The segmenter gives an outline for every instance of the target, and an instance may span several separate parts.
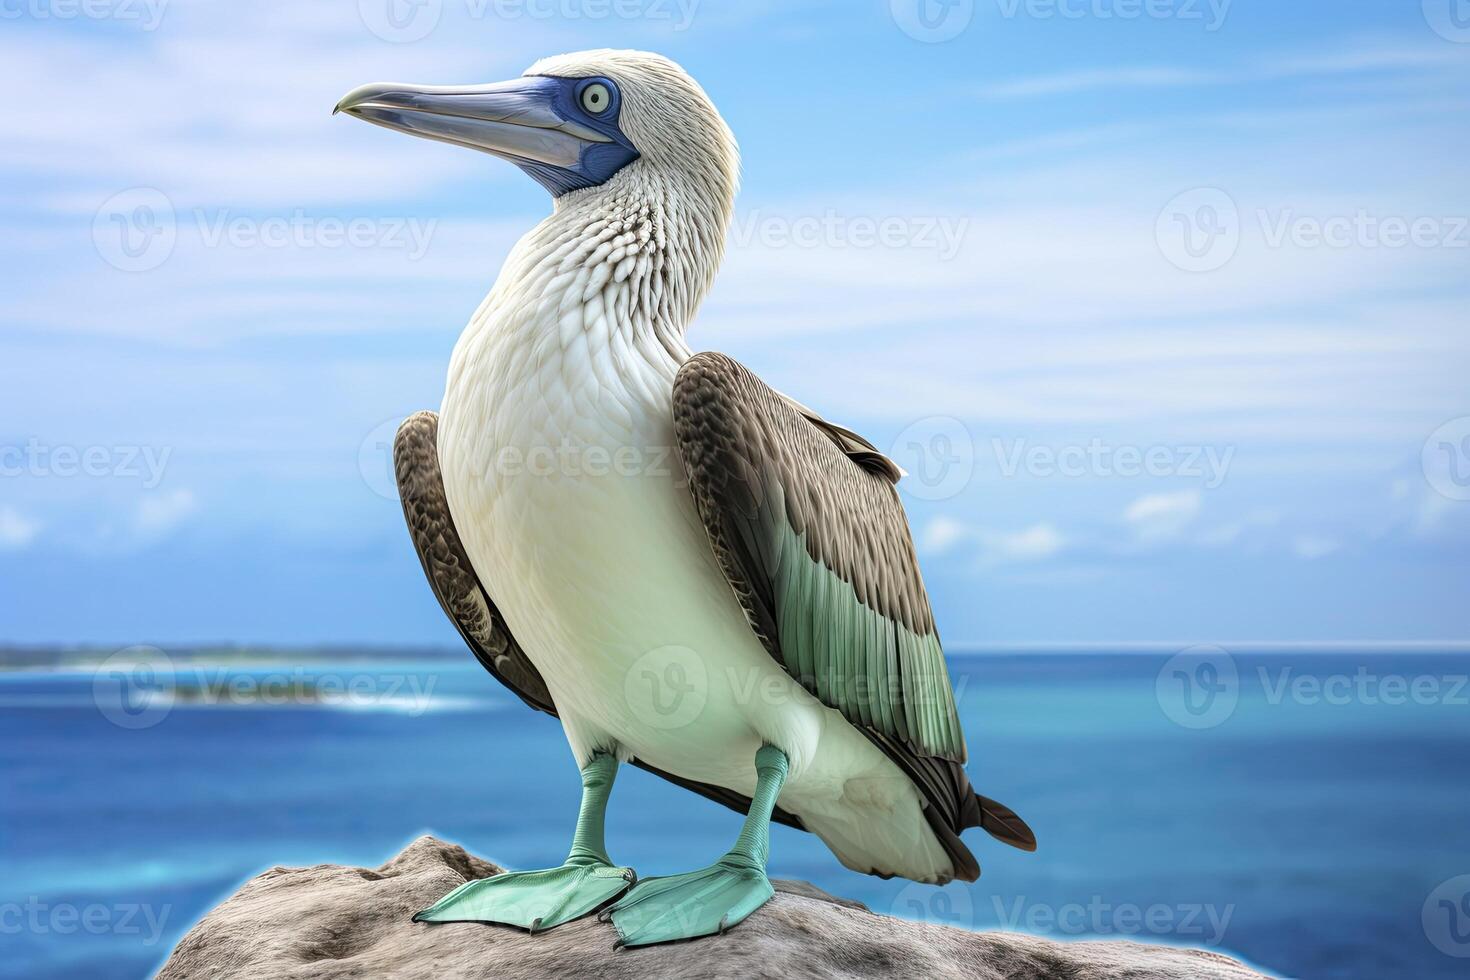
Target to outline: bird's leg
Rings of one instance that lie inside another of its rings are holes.
[[[645,879],[600,915],[603,920],[611,920],[619,933],[619,946],[641,946],[720,933],[737,924],[769,900],[774,892],[765,871],[769,850],[770,818],[787,775],[788,761],[783,751],[766,744],[756,753],[757,784],[744,825],[734,846],[716,863],[704,869],[686,874]]]
[[[594,911],[626,890],[637,878],[632,869],[613,866],[605,851],[604,826],[606,807],[619,763],[613,755],[597,753],[582,771],[583,796],[570,853],[562,867],[537,871],[505,872],[489,878],[469,881],[414,916],[414,921],[437,922],[477,921],[514,925],[537,933]]]

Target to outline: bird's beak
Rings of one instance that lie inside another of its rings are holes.
[[[589,144],[611,142],[610,138],[569,118],[570,114],[558,110],[560,100],[565,97],[565,88],[554,78],[530,76],[509,81],[475,86],[421,86],[381,82],[362,86],[348,93],[334,109],[390,129],[487,152],[523,165],[528,163],[568,169],[576,167]]]

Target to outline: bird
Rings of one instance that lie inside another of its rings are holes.
[[[865,438],[774,389],[729,355],[692,350],[684,337],[720,268],[740,177],[737,141],[705,90],[678,64],[656,53],[603,49],[545,57],[513,80],[460,87],[375,83],[351,90],[333,110],[392,130],[484,152],[513,163],[551,193],[552,212],[519,240],[452,350],[441,408],[408,417],[394,439],[394,470],[409,532],[435,597],[481,664],[532,708],[558,717],[582,778],[582,800],[568,857],[562,866],[468,881],[414,916],[418,922],[493,922],[539,932],[595,912],[628,948],[724,933],[772,898],[767,872],[772,821],[816,834],[849,870],[934,884],[977,879],[980,865],[959,835],[972,826],[1025,851],[1037,847],[1033,830],[1008,807],[976,794],[964,769],[968,754],[938,633],[897,486],[904,472]],[[746,815],[736,842],[708,867],[645,879],[609,857],[603,822],[620,765],[632,764]]]

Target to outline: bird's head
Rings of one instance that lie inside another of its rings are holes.
[[[353,89],[335,109],[390,129],[483,151],[516,163],[557,198],[585,189],[611,187],[617,177],[667,183],[712,198],[708,203],[728,209],[733,203],[739,159],[733,135],[701,87],[677,64],[659,55],[640,51],[594,50],[550,57],[535,63],[522,77],[509,81],[467,86],[427,86],[380,82]]]

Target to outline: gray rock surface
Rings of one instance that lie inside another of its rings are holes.
[[[327,865],[304,868],[273,868],[250,881],[185,934],[158,976],[163,980],[311,978],[496,978],[500,980],[573,977],[644,978],[952,978],[956,980],[1142,978],[1243,980],[1263,976],[1220,954],[1127,942],[1058,942],[1015,933],[978,933],[875,915],[858,903],[837,899],[804,882],[776,881],[776,898],[729,933],[688,943],[615,951],[613,927],[590,916],[534,936],[509,927],[471,923],[415,924],[410,916],[465,880],[493,875],[502,869],[454,845],[423,836],[378,870]]]

